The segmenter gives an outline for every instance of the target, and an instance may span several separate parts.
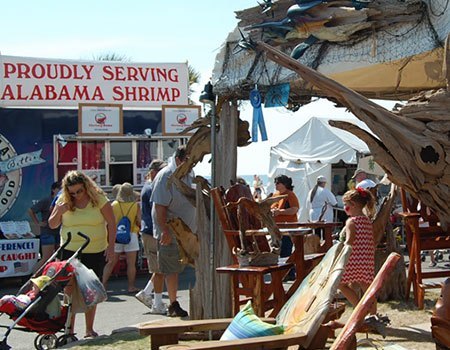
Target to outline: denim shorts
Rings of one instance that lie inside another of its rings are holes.
[[[58,234],[56,235],[44,233],[41,233],[39,237],[41,246],[52,245],[59,245],[60,243],[60,235]]]

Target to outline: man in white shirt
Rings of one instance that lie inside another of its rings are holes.
[[[334,222],[333,213],[333,207],[337,205],[337,201],[334,195],[330,190],[325,187],[327,180],[324,176],[318,176],[316,185],[313,188],[309,193],[307,199],[309,202],[311,208],[310,211],[310,220],[313,222],[319,221],[330,222]]]

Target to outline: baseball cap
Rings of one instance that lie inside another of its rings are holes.
[[[158,171],[167,166],[167,164],[166,162],[159,159],[153,159],[149,166],[149,170],[154,170]]]
[[[327,182],[327,180],[325,176],[320,175],[320,176],[317,177],[317,182],[320,183]]]
[[[361,168],[357,168],[359,169],[356,169],[352,177],[353,180],[358,174],[362,173],[366,173],[367,172],[363,169]]]

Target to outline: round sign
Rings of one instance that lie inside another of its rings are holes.
[[[4,216],[10,209],[13,205],[20,191],[22,178],[22,170],[20,169],[5,173],[1,171],[7,167],[1,166],[7,164],[8,160],[18,155],[17,154],[14,148],[4,136],[0,134],[0,218]]]

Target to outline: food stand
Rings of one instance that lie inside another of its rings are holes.
[[[11,224],[29,220],[27,212],[34,202],[49,195],[51,183],[62,179],[69,169],[86,172],[108,195],[116,184],[131,183],[137,191],[142,187],[150,162],[156,158],[166,159],[171,156],[179,145],[186,143],[188,136],[177,134],[193,121],[186,117],[186,113],[167,113],[167,127],[163,126],[162,107],[188,108],[188,63],[145,63],[98,61],[83,61],[10,56],[0,55],[0,118],[2,122],[0,133],[0,219],[3,223],[1,240],[0,277],[25,275],[30,273],[39,256],[39,240],[31,236],[15,237],[21,225]],[[188,116],[199,116],[201,110],[197,108]],[[29,225],[24,231],[31,232]]]

